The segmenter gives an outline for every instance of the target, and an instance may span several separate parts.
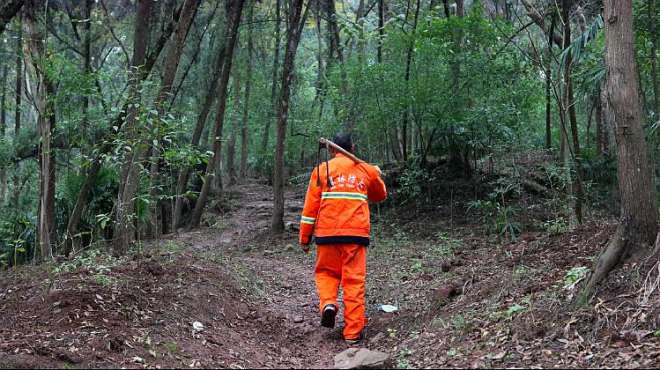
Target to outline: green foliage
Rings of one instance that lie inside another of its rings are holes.
[[[436,233],[436,238],[432,247],[434,253],[440,256],[449,257],[453,255],[456,250],[460,248],[463,244],[462,240],[451,238],[447,232],[441,231]]]
[[[0,220],[0,266],[5,267],[15,266],[30,260],[34,251],[36,241],[35,228],[35,219],[16,214],[11,214],[10,216]]]
[[[572,61],[579,62],[582,56],[586,50],[585,50],[590,42],[596,39],[604,24],[602,16],[598,14],[590,27],[584,32],[572,41],[570,45],[562,52],[560,68],[564,68],[568,61],[568,57],[570,54]]]
[[[406,204],[410,202],[419,202],[425,199],[423,192],[426,184],[432,183],[435,179],[429,172],[418,164],[414,164],[406,167],[398,178],[397,197],[398,201],[402,204]]]
[[[525,311],[526,309],[527,308],[518,304],[514,304],[507,309],[504,314],[506,318],[511,318],[517,314]]]
[[[565,233],[569,230],[569,223],[566,219],[562,217],[557,217],[559,218],[549,220],[542,223],[542,228],[551,235],[557,235]]]
[[[588,267],[583,266],[579,266],[570,269],[566,273],[563,280],[563,285],[564,289],[573,289],[579,282],[585,278],[590,271]]]
[[[468,206],[468,210],[473,210],[480,213],[481,221],[488,226],[488,230],[497,234],[503,237],[508,237],[512,240],[515,240],[522,230],[521,224],[515,221],[518,210],[516,206],[510,205],[505,205],[496,199],[499,197],[491,195],[489,200],[481,200],[471,201]]]
[[[84,251],[71,260],[62,263],[54,267],[52,271],[56,274],[75,272],[81,269],[89,270],[96,275],[95,279],[100,280],[105,280],[110,279],[104,276],[112,270],[111,269],[119,264],[120,260],[117,259],[98,249],[92,249]]]

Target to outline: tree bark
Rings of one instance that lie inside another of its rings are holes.
[[[651,75],[654,98],[654,112],[656,121],[660,115],[660,91],[658,91],[660,88],[658,78],[657,65],[658,39],[656,19],[658,12],[657,14],[656,0],[648,0],[649,22],[649,28],[651,40]]]
[[[606,90],[604,84],[600,90],[599,95],[597,99],[595,110],[596,127],[597,145],[597,152],[599,156],[608,155],[609,153],[609,132],[603,108],[605,103],[606,95]]]
[[[582,207],[584,196],[582,181],[581,151],[580,147],[576,112],[572,78],[572,56],[569,52],[566,59],[566,64],[564,67],[564,79],[566,99],[565,107],[568,111],[568,117],[570,124],[572,144],[572,153],[576,174],[575,172],[573,187],[575,193],[574,208],[575,216],[578,223],[582,225],[583,219],[583,214]],[[563,41],[564,41],[564,51],[570,46],[571,40],[570,9],[573,0],[562,0],[562,16],[564,24]]]
[[[414,44],[420,8],[421,1],[417,0],[416,3],[412,29],[412,36],[407,52],[404,79],[406,87],[406,91],[409,91],[409,83],[411,75],[411,67],[413,59]],[[403,114],[401,133],[401,148],[403,161],[406,162],[408,158],[408,126],[412,108],[408,104]]]
[[[556,17],[553,13],[550,29],[547,37],[548,41],[547,49],[548,57],[547,66],[545,71],[546,95],[546,134],[545,145],[548,150],[552,148],[552,109],[551,102],[552,96],[551,92],[552,74],[552,60],[551,62],[553,44],[552,35],[554,34],[554,30],[556,19]]]
[[[340,103],[348,107],[346,115],[340,116],[339,104],[334,104],[335,114],[343,123],[344,131],[351,132],[355,124],[355,114],[356,104],[354,100],[349,96],[348,85],[346,68],[344,62],[344,52],[341,41],[339,29],[337,22],[337,18],[335,0],[325,0],[325,6],[327,27],[328,57],[326,65],[326,71],[329,72],[335,67],[339,67],[340,79],[340,89],[342,98],[346,100]]]
[[[640,100],[634,46],[632,0],[604,0],[604,11],[606,46],[605,59],[607,71],[605,113],[614,126],[617,150],[619,188],[621,197],[620,224],[615,235],[597,261],[594,271],[581,294],[580,303],[586,303],[594,293],[596,285],[618,264],[632,256],[650,252],[658,231],[656,194],[654,189],[651,164],[649,160],[643,127],[643,114]]]
[[[92,59],[91,52],[92,37],[91,30],[91,14],[94,4],[94,0],[84,0],[83,16],[78,21],[84,22],[84,37],[82,54],[83,58],[83,73],[87,78],[92,74],[91,59]],[[74,208],[67,224],[67,231],[65,235],[64,248],[62,252],[67,257],[71,252],[79,249],[81,238],[78,237],[78,230],[69,230],[69,224],[76,226],[82,216],[82,208],[77,209],[74,205]],[[83,118],[81,124],[81,130],[85,135],[89,135],[89,121],[90,123],[89,110],[91,101],[89,93],[83,96],[83,108],[82,106]],[[85,173],[81,165],[81,176]],[[91,187],[94,183],[90,183],[88,191],[91,191]],[[76,233],[71,235],[69,231]],[[81,150],[85,150],[84,146]],[[84,187],[87,181],[84,182]],[[72,219],[75,221],[73,224]]]
[[[45,34],[37,22],[37,11],[42,8],[38,1],[29,5],[26,10],[25,25],[29,38],[28,46],[30,65],[34,72],[34,102],[38,115],[37,126],[40,139],[39,152],[39,168],[40,182],[38,227],[39,261],[51,260],[53,256],[54,230],[55,193],[55,154],[52,145],[52,136],[55,125],[55,106],[51,97],[55,92],[54,84],[51,80],[46,70],[47,57],[46,53],[47,47],[47,40]],[[48,14],[43,16],[48,20]]]
[[[0,100],[0,142],[4,142],[5,137],[6,133],[6,127],[7,99],[8,65],[5,63],[3,63],[2,74],[2,90]],[[7,185],[7,169],[4,167],[0,169],[0,206],[4,205],[6,197]]]
[[[200,145],[201,137],[208,138],[208,134],[206,130],[206,122],[216,96],[218,95],[219,82],[225,62],[227,43],[225,35],[223,35],[222,41],[218,47],[213,76],[212,78],[196,122],[192,137],[191,144],[193,148],[198,149],[206,147],[206,144]],[[183,225],[182,219],[184,202],[184,194],[189,178],[191,168],[186,167],[181,170],[177,178],[175,208],[172,220],[172,229],[175,230]]]
[[[134,164],[136,148],[132,148],[130,152],[126,153],[122,169],[116,208],[116,213],[114,229],[113,254],[118,255],[124,255],[135,238],[134,219],[134,210],[135,201],[132,196],[138,188],[138,167]],[[135,16],[133,54],[129,76],[129,89],[128,100],[132,102],[127,113],[125,127],[129,138],[135,138],[137,135],[135,126],[138,112],[136,106],[140,99],[139,89],[141,70],[144,64],[151,27],[151,13],[153,2],[149,0],[139,0],[136,5],[137,11]]]
[[[253,1],[249,6],[248,23],[247,60],[247,65],[245,89],[243,113],[241,128],[241,145],[240,168],[239,174],[241,179],[245,180],[247,176],[247,164],[249,140],[249,119],[250,97],[252,81],[253,55],[253,26],[252,24],[254,8],[255,5]]]
[[[284,230],[284,224],[283,220],[284,212],[284,159],[285,151],[286,129],[289,109],[290,87],[294,75],[295,65],[295,58],[301,32],[299,25],[301,21],[301,16],[303,4],[303,0],[291,0],[291,4],[289,12],[289,20],[287,36],[287,43],[283,67],[282,78],[282,82],[279,99],[279,105],[277,119],[277,138],[275,156],[273,190],[274,194],[274,206],[271,224],[271,232],[274,234],[281,234]]]
[[[84,28],[85,32],[83,49],[84,65],[84,73],[87,78],[92,74],[91,62],[91,45],[92,41],[91,28],[91,13],[94,2],[93,0],[85,0],[84,13]],[[89,122],[90,94],[84,94],[83,99],[83,117],[82,126],[83,132],[87,133]]]
[[[277,103],[278,81],[278,74],[280,59],[280,54],[281,34],[280,30],[281,26],[281,0],[276,0],[276,12],[275,35],[274,55],[271,81],[271,110],[272,114],[276,115]],[[262,154],[266,154],[269,141],[271,119],[266,119],[263,132],[261,148]]]
[[[238,29],[245,0],[231,0],[231,9],[226,26],[225,34],[227,39],[225,62],[222,69],[222,73],[218,88],[218,107],[216,113],[213,137],[213,154],[207,164],[206,172],[204,178],[203,185],[193,211],[190,227],[198,227],[201,221],[201,217],[204,210],[213,178],[221,175],[216,173],[216,164],[220,159],[221,154],[222,132],[225,117],[227,90],[233,59],[233,55],[236,42],[238,35]]]
[[[121,130],[128,121],[128,113],[134,101],[134,97],[129,95],[127,99],[119,110],[119,112],[108,124],[100,139],[95,142],[101,143],[96,155],[92,158],[83,184],[78,194],[75,205],[68,222],[67,229],[67,237],[78,235],[79,226],[84,211],[88,203],[89,197],[97,176],[102,166],[103,157],[114,148],[113,141],[115,134],[114,128]],[[137,70],[128,65],[129,73],[129,82],[131,76],[136,76],[140,83],[144,81],[150,74],[166,43],[174,29],[174,25],[178,18],[177,13],[175,16],[167,25],[153,47],[151,52],[145,56],[144,63],[141,69]]]
[[[385,0],[378,0],[378,30],[379,38],[377,44],[377,62],[378,64],[382,63],[383,55],[382,49],[384,37],[384,17],[385,17],[384,13],[385,3],[384,5]]]
[[[239,70],[234,70],[234,97],[233,108],[230,131],[230,137],[227,148],[227,168],[228,186],[232,186],[236,183],[237,177],[235,162],[236,144],[236,132],[239,127],[240,113],[239,113],[241,89],[240,76]]]
[[[193,22],[201,2],[200,0],[187,0],[183,3],[181,14],[174,33],[173,42],[165,58],[161,86],[155,102],[158,116],[162,119],[166,112],[167,101],[172,93],[176,75],[185,46],[185,41]],[[157,186],[159,173],[159,167],[161,154],[159,145],[152,145],[151,151],[150,170],[150,194],[149,198],[152,203],[150,210],[150,228],[152,237],[157,238],[162,234],[161,212],[162,208],[158,199],[160,193]],[[160,143],[162,137],[156,137],[153,141]]]
[[[14,136],[15,140],[19,140],[21,132],[22,105],[23,85],[23,77],[24,73],[23,68],[23,37],[22,14],[18,14],[17,28],[16,51],[16,80],[15,93]],[[20,192],[20,179],[19,174],[20,164],[16,163],[13,176],[14,188],[13,199],[12,203],[15,210],[19,208]]]

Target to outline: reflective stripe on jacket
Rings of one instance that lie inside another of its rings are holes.
[[[365,245],[369,245],[370,227],[370,215],[368,201],[379,202],[385,200],[387,196],[386,187],[378,171],[375,167],[365,163],[356,163],[339,152],[332,160],[323,163],[312,172],[302,213],[299,240],[301,244],[309,244],[313,235],[317,244],[336,244],[349,243]],[[330,182],[328,182],[326,167],[329,163],[329,170]]]

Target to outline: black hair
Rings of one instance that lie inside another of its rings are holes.
[[[351,153],[353,152],[353,144],[352,135],[349,133],[343,133],[339,132],[341,133],[336,134],[333,139],[333,142],[345,150]]]

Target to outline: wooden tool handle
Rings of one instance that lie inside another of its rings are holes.
[[[322,145],[329,146],[348,157],[352,160],[357,163],[366,163],[366,162],[360,159],[353,154],[349,152],[343,148],[333,142],[329,140],[324,138],[320,138],[318,142]]]
[[[325,148],[331,147],[340,152],[352,160],[356,163],[360,164],[361,163],[367,163],[366,161],[362,160],[333,142],[324,138],[319,138],[319,144],[327,147]],[[371,164],[377,170],[380,175],[383,175],[383,173],[379,166]]]

